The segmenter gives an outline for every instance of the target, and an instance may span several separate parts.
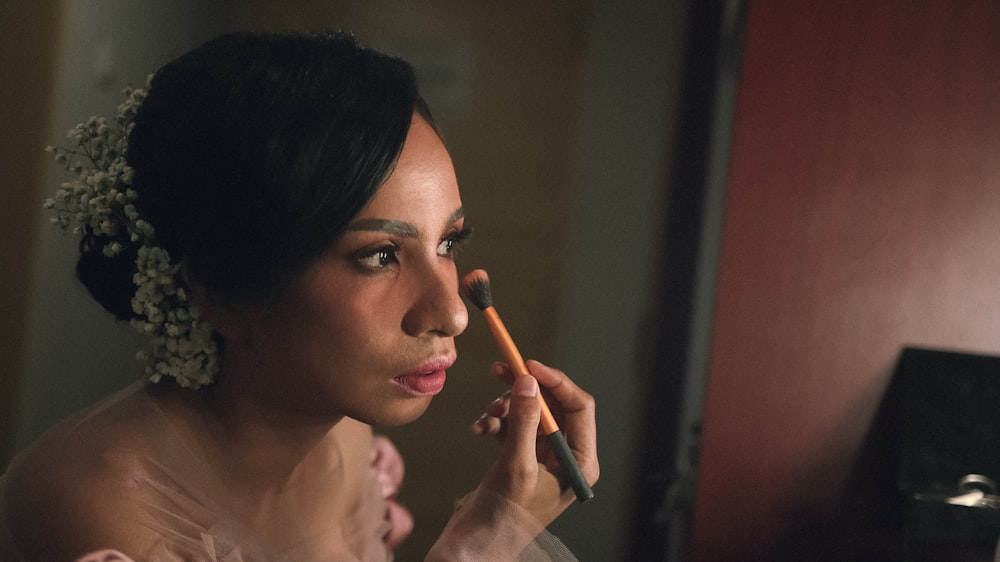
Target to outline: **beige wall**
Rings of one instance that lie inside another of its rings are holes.
[[[0,462],[10,446],[13,434],[13,412],[19,395],[24,352],[25,329],[30,295],[30,279],[36,240],[37,212],[31,212],[37,202],[38,186],[42,183],[44,154],[39,148],[45,145],[50,116],[49,109],[53,94],[54,62],[58,45],[52,39],[57,36],[59,9],[56,0],[41,0],[33,2],[12,2],[5,4],[0,22],[0,83],[7,85],[0,90],[0,113],[3,117],[0,139],[4,178],[0,190],[4,201],[0,208],[0,224],[4,224],[4,235],[0,237],[0,255],[2,259],[0,270]]]
[[[110,115],[121,101],[121,89],[130,84],[143,84],[148,73],[173,56],[220,31],[228,21],[225,3],[204,3],[199,0],[150,0],[140,3],[117,0],[62,0],[52,10],[58,20],[48,25],[28,19],[20,24],[38,36],[37,41],[53,50],[44,72],[51,74],[52,88],[42,118],[33,123],[21,123],[14,134],[24,155],[23,161],[34,167],[35,181],[24,186],[24,198],[14,212],[37,226],[30,235],[36,240],[29,259],[24,261],[25,292],[4,297],[23,303],[26,313],[16,341],[20,346],[21,364],[4,366],[6,378],[19,381],[14,389],[15,405],[2,416],[10,422],[13,445],[6,454],[23,446],[54,421],[135,379],[140,370],[134,356],[142,341],[127,325],[118,324],[91,299],[73,277],[78,240],[47,225],[49,215],[40,205],[66,177],[45,155],[44,145],[65,143],[66,131],[91,115]],[[4,108],[4,122],[18,121],[18,109]],[[24,67],[31,72],[46,62],[32,60]],[[20,92],[30,98],[38,93],[27,86]],[[21,86],[19,78],[6,84]]]

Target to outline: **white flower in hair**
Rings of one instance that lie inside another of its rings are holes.
[[[69,130],[68,137],[72,144],[67,148],[47,147],[47,151],[76,178],[62,184],[53,197],[46,200],[43,207],[56,211],[51,221],[65,231],[89,236],[100,241],[102,254],[110,259],[119,255],[128,247],[137,247],[133,281],[135,292],[131,300],[132,311],[137,315],[130,321],[133,328],[150,337],[151,349],[139,352],[138,357],[147,362],[146,373],[153,382],[172,376],[181,386],[195,388],[212,383],[218,371],[218,349],[210,326],[202,320],[196,307],[188,298],[179,275],[180,265],[173,262],[165,249],[156,245],[154,227],[141,217],[135,204],[139,194],[131,187],[133,171],[124,158],[128,139],[137,109],[145,97],[145,90],[128,88],[112,124],[106,118],[93,117]]]

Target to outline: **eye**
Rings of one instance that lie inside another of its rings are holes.
[[[437,251],[438,255],[444,257],[454,257],[462,243],[470,237],[472,231],[471,228],[466,227],[458,231],[451,231],[446,237],[442,239],[438,246]]]
[[[383,246],[371,251],[361,253],[355,256],[356,262],[363,267],[374,270],[383,269],[392,265],[398,263],[398,256],[399,248],[393,244],[387,246]]]

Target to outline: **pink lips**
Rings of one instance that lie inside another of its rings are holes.
[[[434,396],[442,391],[446,380],[446,371],[454,362],[454,358],[445,358],[426,363],[412,372],[394,377],[393,381],[406,391],[415,396]]]

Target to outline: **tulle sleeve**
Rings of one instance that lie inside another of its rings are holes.
[[[105,544],[99,546],[116,550],[97,550],[75,562],[132,562],[125,553],[142,562],[212,561],[217,562],[314,562],[320,560],[391,561],[393,549],[412,528],[412,518],[394,499],[402,478],[402,460],[393,446],[359,423],[357,429],[340,435],[317,466],[309,485],[288,485],[271,499],[267,517],[250,522],[237,511],[226,492],[227,486],[190,434],[181,432],[140,387],[134,387],[57,426],[36,445],[19,454],[0,478],[0,562],[24,560],[22,537],[16,537],[11,524],[17,516],[9,504],[11,484],[29,482],[43,488],[51,477],[37,468],[53,461],[47,454],[37,454],[38,447],[58,453],[59,462],[71,476],[75,466],[91,467],[93,455],[132,459],[122,489],[129,491],[129,522],[152,537],[148,545]],[[573,555],[525,510],[499,495],[479,488],[463,499],[426,559],[433,561],[573,561]],[[77,455],[63,455],[69,447]],[[61,530],[52,528],[53,538]]]
[[[509,561],[528,562],[543,562],[576,561],[575,556],[553,535],[549,533],[529,512],[498,494],[480,487],[458,502],[456,510],[439,538],[426,557],[426,562],[505,562]]]

